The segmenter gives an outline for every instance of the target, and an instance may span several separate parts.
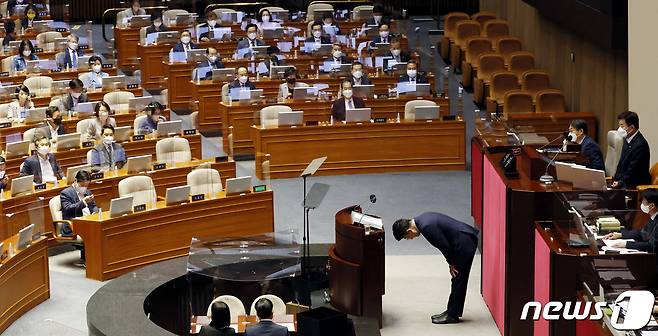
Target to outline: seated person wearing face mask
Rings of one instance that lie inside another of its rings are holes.
[[[96,171],[99,170],[109,170],[114,168],[121,169],[124,165],[126,161],[126,156],[122,145],[114,142],[114,127],[110,125],[104,125],[102,128],[102,143],[98,144],[91,152],[91,161],[92,169]]]
[[[364,26],[378,26],[383,23],[390,24],[391,21],[390,18],[384,16],[384,8],[380,5],[375,5],[373,8],[372,13],[372,17],[367,18],[364,24]]]
[[[407,63],[407,70],[405,75],[401,75],[398,79],[398,83],[404,82],[417,83],[421,84],[424,83],[429,83],[428,78],[421,74],[418,74],[417,69],[417,62],[414,60],[409,60]]]
[[[36,17],[37,17],[37,11],[36,7],[32,4],[30,2],[25,9],[25,15],[21,20],[21,24],[24,29],[32,28]]]
[[[261,33],[264,29],[268,29],[280,27],[280,24],[277,22],[273,22],[272,19],[270,11],[266,9],[262,9],[259,15],[259,19],[257,25],[258,26]]]
[[[617,131],[620,137],[624,139],[624,146],[614,175],[612,187],[617,188],[635,189],[638,185],[651,184],[651,176],[649,172],[650,166],[650,148],[648,143],[639,129],[639,117],[635,112],[629,111],[624,111],[617,116],[619,127]]]
[[[255,88],[255,84],[254,84],[249,80],[248,71],[246,67],[242,66],[237,69],[236,75],[236,79],[232,81],[229,85],[229,89],[238,88],[247,88],[250,90],[254,90]]]
[[[69,92],[62,99],[62,104],[65,110],[72,111],[76,109],[79,103],[85,103],[90,101],[86,93],[84,93],[84,85],[81,80],[76,78],[69,82]]]
[[[130,0],[131,6],[131,7],[126,9],[121,12],[122,13],[124,18],[124,22],[117,22],[117,25],[122,25],[126,23],[128,23],[129,19],[133,17],[133,16],[142,15],[146,15],[146,13],[145,9],[141,8],[140,1],[138,0],[132,0],[131,2]]]
[[[281,53],[280,49],[276,46],[268,46],[267,51],[267,59],[263,61],[269,73],[271,66],[281,66],[286,65],[285,57],[282,56]]]
[[[217,22],[218,18],[216,14],[213,10],[210,10],[206,12],[206,21],[205,25],[208,29],[208,31],[201,34],[199,38],[200,38],[200,41],[206,42],[210,41],[210,31],[211,31],[217,28],[221,28],[221,25]]]
[[[649,215],[649,220],[647,224],[643,226],[641,230],[629,230],[623,229],[619,232],[610,233],[603,237],[603,239],[613,239],[618,240],[610,247],[616,247],[632,249],[652,253],[656,253],[658,245],[658,222],[656,218],[658,214],[658,189],[650,188],[642,192],[641,211]],[[629,239],[634,241],[625,241]]]
[[[164,107],[158,102],[151,102],[146,108],[146,115],[147,117],[142,120],[138,126],[138,134],[145,134],[143,135],[154,133],[157,129],[157,124],[161,121],[166,121],[166,118],[162,114]]]
[[[266,45],[264,41],[258,38],[258,25],[251,23],[246,25],[247,37],[240,40],[237,45],[237,50],[247,49],[258,46],[264,46]],[[247,53],[244,57],[250,57],[252,53]]]
[[[13,60],[13,67],[16,72],[24,71],[27,65],[27,61],[39,60],[35,53],[35,48],[30,40],[22,40],[19,46],[18,54]]]
[[[34,143],[36,149],[36,153],[25,160],[20,169],[20,176],[24,176],[33,175],[35,183],[55,182],[57,180],[61,180],[64,174],[58,163],[54,154],[50,153],[51,148],[51,144],[48,138],[39,132],[36,132]]]
[[[328,61],[339,64],[349,64],[350,62],[348,58],[347,58],[342,50],[342,45],[339,43],[334,43],[332,46],[332,57],[326,60]]]
[[[392,38],[390,44],[390,52],[386,56],[392,59],[385,59],[383,64],[385,72],[386,71],[390,70],[389,62],[394,61],[397,63],[406,63],[411,59],[411,55],[407,52],[401,49],[401,43],[399,38]]]
[[[15,91],[17,98],[10,103],[7,113],[7,119],[11,121],[16,121],[21,122],[25,119],[27,111],[34,108],[34,103],[31,101],[29,88],[24,85],[20,85]]]
[[[113,117],[109,117],[112,112],[110,106],[105,101],[101,101],[95,105],[94,110],[94,117],[91,122],[87,123],[88,128],[82,135],[82,139],[85,141],[96,140],[100,140],[103,127],[108,126],[116,127],[116,121]]]
[[[161,12],[155,12],[151,14],[151,19],[152,23],[146,30],[146,35],[154,33],[167,31],[167,27],[163,23],[162,16]]]
[[[181,33],[180,42],[176,44],[172,50],[174,52],[188,52],[193,49],[197,49],[197,45],[192,42],[191,38],[191,34],[190,32],[186,30]]]
[[[58,66],[63,69],[65,68],[74,69],[78,67],[78,58],[84,55],[83,51],[79,49],[79,40],[78,36],[74,34],[70,34],[67,38],[68,43],[66,49],[60,53],[57,62]]]
[[[603,155],[598,144],[590,137],[587,134],[588,127],[586,121],[581,119],[577,119],[572,121],[569,127],[569,134],[572,143],[575,143],[581,145],[581,154],[588,158],[588,162],[586,166],[588,168],[600,170],[605,170]],[[566,138],[564,142],[569,142]]]
[[[342,97],[336,100],[332,104],[332,114],[334,121],[345,121],[345,111],[349,109],[364,108],[365,106],[364,100],[358,97],[353,97],[352,86],[351,82],[348,80],[344,80],[341,85]]]
[[[58,135],[66,134],[66,130],[62,122],[61,112],[60,112],[58,107],[54,106],[49,106],[46,111],[46,125],[39,128],[39,131],[52,141],[50,143],[56,143],[57,141]]]
[[[280,85],[278,97],[282,99],[291,99],[293,95],[294,88],[303,87],[308,87],[308,85],[301,82],[297,82],[297,70],[293,68],[287,68],[284,74],[286,82]]]
[[[201,61],[197,67],[197,75],[200,79],[207,80],[212,79],[212,69],[221,69],[225,67],[220,60],[219,54],[216,48],[212,47],[208,47],[206,50],[207,61],[202,62]],[[206,73],[200,73],[204,71]]]
[[[352,85],[370,85],[372,84],[370,78],[363,71],[363,67],[362,63],[356,61],[352,63],[352,67],[351,72],[352,76],[348,78],[351,81]]]
[[[4,157],[0,155],[0,192],[6,190],[7,188],[10,184],[10,180],[5,170],[6,168],[6,161]]]
[[[74,218],[88,215],[92,213],[97,213],[98,211],[93,194],[88,189],[91,179],[90,173],[84,170],[80,170],[76,174],[74,183],[60,192],[60,199],[62,211],[62,218],[65,220],[69,220]]]
[[[341,35],[341,31],[339,25],[335,22],[333,14],[325,12],[322,16],[322,20],[323,28],[334,27],[335,35]]]
[[[385,23],[381,23],[379,27],[379,35],[374,37],[373,38],[370,44],[370,48],[375,48],[377,43],[389,43],[391,42],[391,38],[390,34],[389,25]]]
[[[312,24],[311,31],[311,36],[308,37],[305,41],[306,43],[327,44],[331,44],[331,40],[330,40],[329,36],[326,36],[323,30],[322,23],[320,22],[315,22]]]
[[[88,87],[97,89],[102,88],[102,79],[110,76],[108,73],[102,71],[102,59],[98,56],[94,55],[89,58],[89,66],[90,70],[87,77],[89,81]]]

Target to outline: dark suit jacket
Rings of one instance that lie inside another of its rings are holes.
[[[411,59],[411,55],[407,52],[401,51],[398,60],[398,62],[407,62]],[[383,64],[384,69],[386,70],[389,68],[388,63],[390,60],[388,59],[384,59]],[[386,56],[395,58],[390,52],[386,55]]]
[[[440,250],[450,265],[455,265],[460,262],[461,258],[465,257],[460,249],[460,241],[463,239],[477,239],[479,233],[478,229],[467,224],[440,213],[430,212],[426,212],[413,219],[422,236],[432,245]]]
[[[372,83],[369,77],[364,73],[362,77],[361,78],[361,84],[359,85],[371,85]],[[355,78],[352,76],[350,76],[349,79],[351,81],[352,85],[355,85]]]
[[[77,193],[73,186],[70,186],[61,191],[60,195],[60,199],[62,210],[62,219],[67,220],[82,216],[84,212],[82,212],[85,207],[85,203],[79,198]],[[86,207],[93,213],[98,211],[95,201],[86,204]],[[88,196],[93,194],[88,190],[84,192],[84,196]]]
[[[208,32],[203,33],[199,36],[200,40],[202,38],[208,38],[209,36],[209,30]],[[212,26],[213,29],[217,28],[221,28],[221,25],[220,25],[216,23],[214,26]],[[203,26],[210,28],[207,23]]]
[[[152,23],[146,30],[146,35],[158,32],[162,32],[167,31],[167,27],[163,24],[158,28],[156,28]]]
[[[370,17],[365,20],[366,26],[369,26],[376,25],[374,18],[375,17]],[[379,24],[385,23],[389,25],[390,26],[391,19],[387,17],[383,16],[380,20]]]
[[[374,47],[376,43],[390,43],[392,39],[395,36],[389,33],[389,35],[386,40],[386,42],[382,42],[382,40],[381,36],[374,36],[371,42],[371,46]]]
[[[62,68],[67,68],[65,67],[73,68],[72,62],[71,60],[71,56],[68,48],[66,49],[65,49],[60,60],[57,61],[59,66]],[[80,49],[79,48],[76,50],[78,57],[84,56],[84,52]],[[80,61],[78,58],[78,62]]]
[[[49,139],[52,139],[52,135],[50,131],[50,128],[48,124],[46,124],[38,129],[39,131]],[[63,123],[61,124],[60,124],[57,130],[57,135],[61,135],[66,134],[66,129]]]
[[[65,111],[72,110],[73,110],[73,98],[70,94],[66,94],[62,100],[62,104],[65,110]],[[89,102],[89,99],[86,93],[82,93],[78,99],[78,103],[84,103]]]
[[[621,182],[621,187],[633,189],[639,185],[651,183],[651,177],[649,172],[650,166],[650,149],[648,143],[642,134],[638,131],[629,144],[624,138],[624,146],[616,170],[613,180]]]
[[[221,329],[217,329],[209,325],[207,325],[202,327],[198,335],[201,336],[225,336],[234,335],[236,334],[234,329],[230,327],[228,327]]]
[[[321,44],[331,44],[331,41],[329,37],[327,36],[323,35],[321,37],[320,36]],[[305,42],[310,43],[315,43],[315,37],[311,36],[305,40]]]
[[[260,321],[259,323],[246,328],[245,336],[285,336],[289,335],[288,329],[286,327],[278,325],[271,321]]]
[[[15,33],[11,33],[11,34],[6,35],[4,39],[3,40],[2,45],[5,47],[9,46],[9,42],[15,41]]]
[[[250,48],[250,41],[246,38],[244,38],[239,41],[238,42],[237,46],[237,50],[243,49]],[[255,41],[256,46],[264,46],[267,44],[262,40],[257,38]]]
[[[42,183],[42,178],[41,169],[38,156],[36,154],[27,158],[24,162],[20,171],[20,176],[34,175],[34,183]],[[50,153],[48,155],[48,159],[51,165],[54,174],[57,179],[63,178],[64,174],[57,161],[54,154]]]
[[[425,83],[429,83],[428,78],[425,76],[419,73],[418,73],[416,77],[416,83],[422,84]],[[409,82],[409,76],[405,74],[398,77],[398,83],[405,82]]]
[[[241,82],[240,84],[239,80],[236,79],[230,83],[229,86],[229,90],[233,88],[240,88],[241,86]],[[249,80],[243,85],[251,90],[253,90],[256,88],[254,84],[250,81]]]
[[[174,47],[172,51],[175,52],[185,52],[182,42],[178,42]],[[192,42],[190,42],[189,45],[190,49],[196,49],[198,48],[196,44]]]
[[[212,69],[216,69],[221,69],[225,67],[218,59],[215,63],[210,63],[210,61],[201,62],[197,67],[197,76],[200,78],[205,80],[212,79]],[[211,69],[211,70],[205,73],[206,74],[198,73],[199,69],[203,68],[205,67],[210,67]]]
[[[622,239],[633,239],[636,241],[626,243],[626,247],[630,249],[635,249],[652,253],[656,253],[656,247],[658,239],[658,216],[653,220],[650,219],[648,223],[640,230],[629,230],[621,229]]]
[[[341,97],[340,99],[335,100],[332,104],[332,114],[335,121],[345,121],[345,98]],[[354,105],[354,108],[364,108],[365,106],[363,99],[356,97],[352,97]]]
[[[588,136],[585,136],[581,144],[581,153],[586,156],[589,160],[587,167],[588,168],[600,170],[605,170],[605,165],[602,153],[599,146],[593,139]]]

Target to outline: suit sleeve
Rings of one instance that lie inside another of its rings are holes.
[[[64,173],[55,157],[53,156],[50,162],[51,162],[54,174],[55,174],[58,179],[60,179],[64,177]]]
[[[441,251],[449,265],[454,265],[455,263],[452,247],[450,243],[446,238],[444,234],[433,235],[433,240],[429,242]]]
[[[76,202],[70,197],[68,192],[62,192],[60,195],[60,199],[63,212],[69,215],[68,218],[75,217],[76,212],[81,211],[85,206],[84,201],[80,200]]]
[[[649,150],[648,146],[642,146],[638,148],[633,148],[629,154],[631,156],[629,164],[627,169],[621,173],[618,180],[626,185],[628,179],[634,176],[642,176],[646,174],[646,172],[643,172],[642,169],[648,169],[648,167],[644,167],[644,168],[640,166],[644,157],[649,157]]]
[[[639,230],[630,230],[622,229],[621,232],[622,235],[621,239],[633,239],[637,240],[641,238],[641,234]]]
[[[603,167],[605,170],[604,165],[603,158],[602,158],[600,150],[597,148],[599,147],[592,143],[584,148],[583,149],[583,154],[587,157],[588,157],[590,161],[589,165],[594,169],[599,169]]]
[[[19,176],[25,176],[31,175],[35,174],[33,173],[29,158],[27,159],[26,159],[20,169]]]

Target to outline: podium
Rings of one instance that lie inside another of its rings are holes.
[[[337,309],[351,315],[371,317],[378,319],[380,329],[382,325],[382,295],[384,295],[385,265],[385,256],[384,251],[385,239],[383,230],[371,228],[367,235],[364,226],[352,222],[351,212],[359,210],[359,206],[352,206],[336,212],[335,221],[336,244],[329,251],[329,284],[331,303]]]

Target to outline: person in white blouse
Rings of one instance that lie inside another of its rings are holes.
[[[98,89],[102,88],[103,78],[109,77],[108,73],[102,71],[102,61],[100,57],[96,55],[94,55],[89,58],[89,66],[90,70],[88,74],[88,82],[84,84],[89,88],[93,88]]]
[[[291,99],[293,94],[294,88],[303,87],[308,87],[306,83],[297,82],[298,77],[297,74],[297,70],[293,68],[287,68],[284,74],[286,82],[281,84],[279,88],[279,93],[278,97],[281,99]]]
[[[7,118],[11,121],[21,122],[25,119],[27,110],[34,109],[34,105],[30,97],[30,92],[28,87],[24,85],[20,85],[16,90],[17,99],[11,102],[8,108],[7,114]]]
[[[100,140],[103,126],[109,125],[116,128],[116,122],[114,118],[110,117],[111,109],[109,105],[105,101],[101,101],[97,103],[94,109],[94,116],[93,121],[88,123],[89,127],[82,135],[85,141],[94,140]]]

